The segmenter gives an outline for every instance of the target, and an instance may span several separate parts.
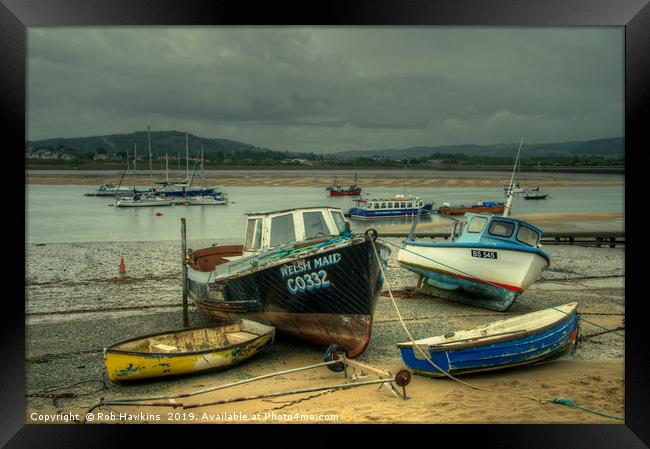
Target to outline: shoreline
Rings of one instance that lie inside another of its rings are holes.
[[[302,187],[325,187],[331,183],[331,179],[323,177],[316,177],[307,173],[301,173],[300,176],[290,176],[269,174],[265,176],[255,175],[246,175],[242,177],[208,175],[202,182],[208,185],[233,186]],[[400,177],[390,178],[359,177],[356,182],[363,187],[393,187],[398,188],[402,186],[411,187],[504,187],[504,179],[476,178],[428,178],[408,177],[404,181]],[[119,179],[109,175],[99,175],[91,176],[87,174],[75,176],[71,173],[70,177],[39,175],[28,175],[25,179],[25,185],[90,185],[95,186],[105,181],[119,183]],[[526,183],[530,185],[541,185],[545,188],[552,187],[586,187],[609,186],[624,186],[624,180],[612,180],[557,178],[527,178]],[[140,175],[130,179],[128,185],[150,185],[149,177]],[[347,177],[340,180],[343,185],[353,181]]]

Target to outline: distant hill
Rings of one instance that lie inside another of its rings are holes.
[[[33,141],[27,141],[27,146],[35,148],[44,148],[51,147],[55,149],[61,147],[70,152],[86,153],[104,149],[108,153],[132,152],[136,143],[138,156],[144,156],[148,154],[147,131],[137,131],[129,134],[116,134],[99,136],[72,138],[56,138]],[[244,151],[267,152],[271,150],[232,140],[213,138],[204,138],[189,134],[189,141],[190,155],[196,155],[202,146],[206,154],[222,151],[225,154]],[[170,156],[185,155],[185,133],[178,131],[151,131],[151,147],[153,156],[168,154]]]
[[[436,154],[463,154],[473,156],[477,155],[499,157],[515,155],[518,147],[518,142],[508,144],[482,145],[422,146],[403,149],[355,150],[339,151],[336,155],[354,157],[421,158]],[[624,137],[619,137],[594,140],[538,144],[534,143],[524,143],[521,154],[522,158],[541,156],[562,156],[585,155],[596,155],[604,157],[619,157],[624,155]]]

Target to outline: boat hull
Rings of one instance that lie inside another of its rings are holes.
[[[541,328],[509,336],[496,340],[472,343],[462,346],[457,349],[446,349],[441,345],[426,345],[420,347],[424,349],[438,369],[423,357],[418,350],[413,348],[412,344],[400,344],[400,353],[406,365],[418,374],[435,377],[444,377],[446,372],[453,375],[508,368],[538,363],[556,358],[561,356],[574,347],[577,339],[578,317],[575,309],[552,324]]]
[[[222,369],[242,362],[268,348],[273,344],[275,337],[275,329],[270,329],[265,333],[249,341],[224,347],[190,353],[143,353],[115,350],[108,347],[104,352],[104,360],[107,377],[113,382],[120,382],[139,381],[149,379],[193,374]]]
[[[405,241],[396,258],[402,266],[425,277],[429,286],[439,289],[458,293],[453,295],[445,295],[448,299],[471,304],[497,311],[506,311],[521,293],[540,277],[549,264],[548,260],[541,252],[487,245],[440,243],[441,244]],[[488,252],[493,258],[472,257],[472,254],[484,254]]]
[[[354,190],[330,190],[330,196],[357,196],[361,194],[361,189],[358,189]]]
[[[494,206],[486,206],[464,207],[440,207],[438,210],[438,214],[445,215],[462,215],[466,213],[479,213],[502,214],[505,209],[505,204]]]
[[[366,348],[370,339],[373,313],[384,281],[370,241],[364,240],[352,244],[293,260],[289,263],[275,265],[222,281],[210,282],[210,273],[200,272],[188,265],[188,293],[190,298],[196,302],[198,309],[214,319],[225,321],[243,317],[273,326],[280,332],[323,347],[336,343],[346,347],[351,357],[361,354]],[[389,250],[377,243],[377,250],[385,262]]]

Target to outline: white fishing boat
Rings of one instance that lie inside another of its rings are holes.
[[[448,294],[440,295],[449,299],[480,306],[494,310],[506,311],[518,296],[539,278],[550,262],[549,256],[540,249],[541,230],[525,221],[508,217],[514,195],[511,190],[502,216],[469,213],[465,214],[466,222],[455,221],[450,240],[441,242],[415,240],[414,235],[419,216],[415,220],[408,238],[403,243],[397,255],[398,262],[406,268],[426,278],[427,286]],[[460,232],[456,232],[460,224]]]

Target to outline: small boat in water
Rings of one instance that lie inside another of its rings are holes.
[[[174,203],[171,199],[160,196],[154,193],[147,193],[143,194],[137,193],[131,197],[124,197],[117,200],[115,204],[116,207],[151,207],[170,206]]]
[[[189,205],[227,205],[228,202],[226,197],[223,195],[214,194],[210,195],[194,196],[189,196],[185,198],[185,203]]]
[[[336,183],[336,179],[326,190],[330,191],[330,196],[357,196],[361,194],[362,189],[357,183],[357,177],[355,173],[354,183],[348,188],[343,188],[341,184]]]
[[[86,193],[85,196],[119,196],[133,194],[135,189],[126,187],[116,186],[112,184],[103,184],[97,188],[97,190],[93,193]]]
[[[472,328],[433,337],[398,344],[404,363],[418,374],[435,377],[445,377],[445,372],[454,375],[507,368],[544,362],[560,357],[576,345],[578,324],[577,302],[530,313]],[[424,352],[439,369],[435,367],[423,356]]]
[[[418,196],[398,194],[391,198],[385,199],[363,199],[355,200],[356,206],[349,209],[349,213],[352,218],[361,219],[369,219],[406,216],[415,216],[418,212],[422,215],[428,215],[432,212],[433,203],[425,203]]]
[[[273,327],[247,320],[241,320],[232,324],[184,329],[175,331],[158,333],[126,340],[116,343],[104,349],[104,360],[107,377],[114,382],[120,382],[192,374],[225,368],[241,362],[270,347],[274,341],[275,331]]]
[[[539,191],[540,187],[538,186],[537,188],[533,189],[528,189],[523,197],[524,199],[529,200],[542,200],[547,199],[548,195],[549,194],[544,194]]]
[[[505,208],[505,203],[492,201],[479,201],[477,204],[469,206],[462,205],[458,206],[452,206],[446,203],[438,209],[437,213],[441,215],[462,215],[468,212],[473,213],[481,213],[500,214],[504,212]]]
[[[242,252],[244,257],[238,256],[236,247],[208,248],[192,252],[186,263],[188,269],[187,284],[188,294],[200,311],[217,320],[250,319],[276,327],[279,332],[325,347],[335,343],[345,348],[351,358],[362,353],[369,343],[374,311],[383,283],[379,263],[386,264],[390,250],[382,244],[375,243],[371,233],[360,235],[351,234],[340,209],[323,207],[319,208],[305,208],[250,215]],[[375,257],[374,244],[381,262]]]

